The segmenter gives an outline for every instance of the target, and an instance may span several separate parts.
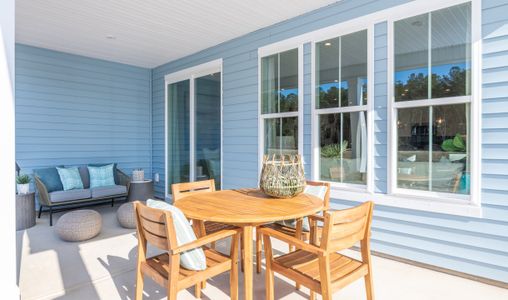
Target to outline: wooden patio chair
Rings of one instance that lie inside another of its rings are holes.
[[[169,211],[162,210],[148,207],[140,202],[134,202],[137,226],[138,246],[138,254],[136,280],[136,300],[141,300],[143,295],[144,274],[148,276],[160,285],[167,288],[167,300],[176,300],[178,291],[195,285],[195,294],[196,298],[201,298],[201,282],[224,272],[230,271],[230,296],[232,300],[238,298],[238,255],[239,229],[233,230],[225,230],[201,237],[192,242],[178,246],[172,215]],[[180,254],[202,246],[206,259],[206,269],[202,271],[191,271],[180,266]],[[205,245],[232,236],[231,251],[229,257],[205,246]],[[153,257],[146,257],[148,243],[167,252]]]
[[[208,180],[198,181],[192,182],[172,184],[172,193],[174,204],[180,199],[190,194],[208,192],[215,192],[215,182],[213,178]],[[230,229],[237,229],[233,226],[216,222],[207,221],[201,222],[202,226],[198,229],[193,221],[193,227],[195,232],[198,236],[215,233],[221,230]],[[215,250],[215,243],[211,243],[211,247]]]
[[[315,293],[321,294],[323,299],[331,299],[334,292],[363,277],[365,281],[367,300],[374,300],[370,247],[370,231],[373,208],[373,203],[369,201],[350,209],[331,212],[325,212],[323,217],[319,216],[311,216],[311,240],[315,238],[314,234],[317,221],[324,221],[323,232],[319,246],[312,243],[306,243],[292,236],[287,235],[268,227],[261,227],[259,230],[263,236],[266,260],[266,299],[274,299],[274,271],[310,289],[310,299],[315,299]],[[270,236],[296,246],[297,250],[275,258],[273,257]],[[336,252],[351,247],[360,241],[361,251],[361,261]]]
[[[266,226],[275,230],[288,235],[293,236],[307,242],[310,238],[310,232],[303,231],[303,220],[301,219],[296,222],[296,227],[285,226],[285,225],[278,223],[273,223]],[[324,207],[323,212],[328,210],[330,205],[330,183],[326,182],[310,181],[306,181],[306,185],[317,186],[325,186],[327,190],[324,199]],[[261,264],[262,240],[261,233],[257,231],[256,236],[256,261],[257,273],[261,273]],[[293,251],[294,247],[289,243],[289,252]],[[320,227],[317,227],[317,235],[320,235],[321,229]]]

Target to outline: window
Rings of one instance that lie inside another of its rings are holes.
[[[367,182],[368,159],[367,150],[367,111],[368,93],[367,89],[368,75],[368,33],[366,29],[316,43],[315,52],[315,114],[317,142],[319,149],[317,160],[319,180],[341,183],[361,185],[365,186]]]
[[[394,84],[393,88],[394,98],[393,105],[396,123],[396,188],[432,192],[470,195],[471,163],[471,101],[471,3],[465,3],[447,8],[434,11],[394,22]]]
[[[262,142],[263,148],[262,153],[270,155],[276,154],[283,155],[299,154],[300,137],[299,132],[299,111],[301,87],[300,88],[299,60],[299,49],[297,48],[267,56],[261,58],[261,110],[260,125],[263,138]]]

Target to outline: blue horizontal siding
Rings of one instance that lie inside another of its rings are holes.
[[[143,168],[147,177],[151,177],[151,110],[150,85],[151,71],[146,69],[18,44],[16,48],[16,160],[24,173],[31,173],[33,169],[58,165],[78,165],[90,163],[117,162],[120,169],[130,174],[133,168]]]
[[[482,170],[483,175],[482,186],[483,218],[470,218],[384,206],[376,206],[373,227],[373,250],[500,281],[508,282],[508,172],[508,76],[508,4],[507,0],[482,0],[483,67]],[[329,6],[257,31],[158,67],[152,70],[153,82],[152,89],[153,164],[154,172],[161,173],[161,183],[155,186],[159,196],[163,196],[164,186],[164,75],[219,58],[223,58],[224,144],[224,188],[257,186],[258,144],[258,65],[257,49],[262,46],[404,3],[409,1],[344,0]],[[388,91],[387,22],[380,21],[374,28],[374,142],[374,175],[376,193],[387,193],[388,145],[388,128],[387,111]],[[309,174],[311,144],[310,127],[311,87],[311,48],[309,44],[304,44],[304,157],[307,164],[305,170]],[[333,207],[338,209],[348,207],[357,203],[333,198]]]
[[[374,157],[374,190],[378,193],[387,193],[387,170],[388,166],[387,161],[388,146],[387,141],[388,134],[387,121],[387,103],[388,99],[387,86],[388,79],[387,35],[387,23],[383,22],[375,25],[374,30],[374,116],[374,146],[375,150]]]

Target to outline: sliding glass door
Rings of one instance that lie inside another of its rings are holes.
[[[166,124],[166,174],[167,194],[171,194],[171,185],[175,183],[214,179],[218,190],[221,186],[221,72],[202,72],[198,75],[190,74],[186,80],[166,82],[167,87]]]
[[[221,174],[221,77],[219,72],[201,77],[195,79],[195,107],[194,111],[195,147],[195,180],[215,179],[216,188],[220,188]]]
[[[167,181],[169,188],[173,183],[186,182],[190,180],[190,126],[190,80],[185,80],[168,85],[167,126]]]

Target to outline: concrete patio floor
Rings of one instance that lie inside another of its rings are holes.
[[[56,235],[53,227],[49,227],[47,214],[37,221],[37,225],[30,229],[17,232],[17,245],[20,255],[18,259],[19,273],[19,283],[22,299],[30,300],[35,299],[133,299],[137,242],[134,230],[123,229],[118,225],[115,213],[119,205],[113,207],[105,206],[92,207],[103,215],[103,229],[100,235],[91,240],[79,243],[62,242]],[[462,299],[508,299],[508,290],[453,276],[378,257],[373,257],[373,270],[376,299],[394,300],[399,299]],[[207,288],[203,290],[203,299],[229,299],[229,273],[208,280]],[[275,283],[276,299],[308,299],[308,290],[304,288],[300,291],[295,290],[292,282],[282,277],[276,277]],[[358,281],[333,295],[335,299],[351,300],[365,299],[364,285],[362,281]],[[149,279],[145,280],[145,299],[165,299],[166,290],[158,286]],[[264,273],[254,275],[254,299],[264,299]],[[179,293],[179,299],[193,299],[193,288]],[[286,251],[287,245],[275,242],[274,246],[277,250]],[[240,293],[243,293],[243,281],[240,277]],[[225,242],[218,246],[223,249],[228,249]],[[63,214],[55,214],[55,221]],[[357,256],[357,252],[351,251],[350,255]],[[150,249],[153,254],[157,250]]]

